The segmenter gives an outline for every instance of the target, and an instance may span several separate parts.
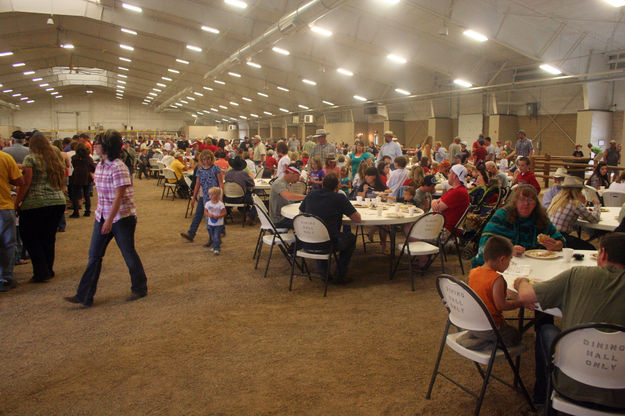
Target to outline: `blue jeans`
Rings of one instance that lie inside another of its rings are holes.
[[[542,404],[546,401],[547,387],[547,381],[550,376],[548,369],[548,365],[551,358],[549,354],[551,346],[554,340],[560,331],[554,324],[545,324],[536,328],[535,362],[536,382],[534,388],[534,398],[533,400],[535,404]]]
[[[194,238],[201,223],[202,219],[204,215],[204,210],[203,197],[199,197],[197,203],[194,215],[189,229],[187,233],[191,238]]]
[[[137,220],[135,216],[130,216],[121,219],[113,224],[111,232],[104,235],[101,234],[101,230],[104,220],[95,220],[89,252],[89,259],[88,264],[79,284],[76,295],[79,300],[84,304],[88,305],[92,304],[101,270],[103,258],[107,247],[110,242],[114,237],[129,270],[131,281],[131,289],[133,293],[139,294],[143,294],[147,293],[147,280],[142,263],[135,249],[134,242],[134,237]]]
[[[8,282],[13,279],[13,271],[15,262],[16,248],[16,231],[15,210],[11,209],[0,210],[0,280]]]
[[[212,245],[212,249],[216,251],[220,251],[221,238],[221,234],[223,230],[224,226],[223,225],[215,226],[209,225],[208,224],[207,229]]]

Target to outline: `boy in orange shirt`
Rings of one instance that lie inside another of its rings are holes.
[[[518,330],[505,322],[502,311],[519,308],[523,305],[518,299],[518,295],[514,292],[508,292],[506,282],[501,274],[508,268],[513,254],[513,246],[509,239],[495,235],[490,238],[484,248],[484,265],[475,268],[470,271],[468,284],[482,300],[488,309],[501,335],[504,344],[508,347],[516,345],[521,341],[521,336]],[[485,348],[496,342],[496,336],[492,330],[486,331],[470,331],[458,338],[459,344],[467,348],[476,350]]]

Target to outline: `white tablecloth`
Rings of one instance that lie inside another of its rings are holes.
[[[271,186],[269,183],[269,179],[256,179],[254,180],[255,184],[255,189],[258,190],[268,190],[272,187]]]
[[[360,214],[362,221],[359,225],[367,226],[382,225],[390,225],[410,223],[415,221],[424,214],[423,210],[415,207],[415,213],[411,216],[405,212],[400,212],[401,218],[391,218],[386,216],[395,214],[394,204],[383,204],[389,207],[389,209],[383,211],[382,217],[377,215],[377,210],[368,208],[355,207]],[[284,217],[292,219],[301,212],[299,210],[300,203],[294,203],[283,207],[281,213]],[[344,215],[343,223],[348,224],[352,221]]]
[[[587,229],[593,229],[605,231],[613,231],[619,224],[618,217],[621,207],[602,207],[601,210],[607,210],[607,212],[601,212],[600,221],[595,224],[589,223],[586,221],[581,219],[577,221],[577,225]]]

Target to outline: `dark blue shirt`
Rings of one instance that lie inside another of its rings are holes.
[[[302,202],[300,206],[300,211],[305,213],[312,214],[322,219],[328,228],[329,233],[331,238],[335,238],[340,231],[342,225],[343,215],[350,216],[354,214],[356,210],[347,198],[344,193],[330,191],[323,189],[311,191]]]

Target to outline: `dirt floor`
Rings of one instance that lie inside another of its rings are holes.
[[[388,281],[388,259],[380,254],[379,247],[369,247],[365,255],[359,242],[349,274],[357,280],[348,286],[330,286],[327,298],[322,298],[322,282],[298,276],[292,292],[288,291],[288,263],[279,253],[272,260],[267,279],[253,267],[252,254],[259,227],[241,227],[240,222],[228,227],[219,258],[201,245],[208,239],[203,227],[192,244],[178,236],[191,222],[184,218],[186,200],[160,200],[162,190],[151,180],[136,181],[136,199],[138,210],[137,247],[148,276],[149,296],[132,303],[124,302],[130,287],[127,269],[114,242],[109,246],[93,308],[81,310],[61,299],[73,294],[86,264],[93,218],[68,219],[67,232],[57,234],[56,277],[47,284],[30,284],[31,265],[16,267],[17,289],[0,295],[1,333],[0,415],[88,415],[111,414],[150,415],[472,415],[475,400],[439,376],[431,401],[424,398],[446,320],[446,312],[435,289],[435,278],[441,271],[437,261],[429,273],[417,280],[415,293],[411,291],[407,271]],[[528,409],[522,396],[495,382],[489,387],[481,415],[519,415]],[[472,364],[446,349],[442,366],[476,391],[482,382]],[[533,383],[533,330],[523,336],[528,348],[522,357],[522,376],[531,391]],[[448,272],[460,274],[457,258],[450,258]],[[504,362],[495,366],[495,373],[510,378]]]

